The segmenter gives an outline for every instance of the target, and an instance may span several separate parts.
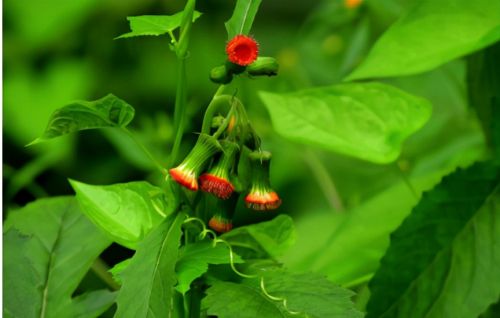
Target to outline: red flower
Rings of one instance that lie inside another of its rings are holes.
[[[226,52],[230,61],[235,64],[242,66],[245,66],[250,64],[256,60],[258,55],[258,45],[256,41],[252,38],[248,36],[242,35],[236,35],[233,39],[229,41],[226,47]]]
[[[203,191],[211,193],[218,197],[222,199],[228,199],[234,191],[234,187],[229,180],[215,175],[210,173],[206,173],[201,175],[199,179],[200,180],[201,188]]]
[[[281,200],[275,191],[269,190],[256,190],[252,189],[252,190],[245,198],[246,207],[256,210],[260,211],[271,210],[278,208],[281,204]]]
[[[175,168],[170,169],[169,172],[173,179],[180,184],[185,187],[189,189],[189,190],[196,191],[198,190],[198,183],[197,181],[195,172],[187,169],[181,165]]]
[[[209,223],[209,227],[217,232],[222,233],[224,233],[229,231],[233,228],[232,221],[220,215],[215,215],[210,219]]]

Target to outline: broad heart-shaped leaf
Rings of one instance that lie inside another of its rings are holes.
[[[247,35],[250,32],[254,19],[262,0],[237,0],[235,8],[231,17],[225,24],[226,29],[228,34],[228,38],[231,39],[235,36],[241,34]]]
[[[183,247],[180,251],[179,260],[176,265],[176,272],[178,276],[178,284],[175,289],[184,295],[190,288],[190,284],[197,278],[204,274],[208,269],[208,264],[228,264],[231,262],[230,257],[230,252],[228,247],[220,243],[214,246],[212,242],[197,242]],[[237,255],[233,254],[233,263],[241,263],[244,261]]]
[[[122,284],[117,300],[117,310],[116,317],[129,317],[133,318],[152,317],[171,317],[173,307],[174,287],[176,282],[175,267],[178,257],[181,233],[181,227],[186,215],[182,213],[171,214],[143,239],[139,244],[136,253],[132,258],[129,264],[121,274]]]
[[[350,299],[353,293],[332,283],[322,276],[311,274],[290,274],[279,271],[264,277],[265,289],[271,296],[286,299],[288,310],[283,306],[283,301],[273,300],[265,295],[258,284],[238,284],[230,282],[215,281],[207,291],[207,297],[203,299],[202,303],[209,315],[215,315],[219,318],[253,318],[300,317],[321,318],[328,317],[359,318],[363,316],[361,312],[357,311]]]
[[[165,34],[173,31],[181,26],[183,11],[177,13],[173,15],[151,15],[135,16],[127,17],[128,22],[129,20],[131,32],[122,35],[117,37],[116,39],[133,37],[140,36],[157,36]],[[193,22],[201,16],[201,13],[197,11],[194,11],[193,16]]]
[[[492,303],[496,302],[500,295],[500,234],[500,168],[489,162],[476,164],[465,170],[459,170],[443,179],[441,183],[429,192],[425,193],[411,214],[391,236],[391,244],[381,261],[380,267],[370,283],[371,297],[367,307],[369,317],[476,317]]]
[[[33,141],[30,145],[45,141],[67,134],[82,130],[112,127],[125,127],[131,122],[134,117],[135,112],[134,108],[124,101],[111,94],[102,98],[91,102],[85,101],[76,101],[65,106],[55,111],[52,115],[45,131],[42,136]]]
[[[166,216],[159,213],[168,211],[166,207],[171,201],[162,190],[144,181],[116,184],[106,186],[90,185],[72,180],[70,180],[71,185],[76,192],[76,196],[85,215],[113,239],[117,243],[129,248],[134,249],[139,241],[154,227]]]
[[[283,136],[296,141],[321,147],[325,149],[356,157],[377,163],[388,163],[394,160],[399,156],[401,146],[405,139],[424,125],[431,115],[431,104],[424,99],[411,95],[391,86],[380,83],[351,83],[305,90],[287,94],[277,94],[261,91],[260,96],[270,113],[274,128]]]
[[[113,302],[113,297],[107,297],[97,308],[92,306],[88,302],[82,303],[82,298],[70,298],[95,259],[112,242],[80,212],[77,201],[72,197],[58,197],[38,200],[20,209],[11,212],[4,226],[4,262],[3,266],[4,280],[4,316],[9,317],[75,317],[80,314],[89,317],[97,316],[101,312],[107,309]],[[103,295],[108,295],[107,291],[102,291]]]
[[[391,27],[382,36],[376,43],[365,60],[348,78],[349,80],[365,78],[398,76],[414,74],[430,70],[449,61],[485,47],[500,39],[500,0],[443,0],[439,1],[431,0],[420,0],[415,2],[414,6]]]
[[[295,231],[292,218],[287,215],[281,214],[272,220],[251,225],[239,227],[221,236],[224,239],[244,258],[258,258],[275,257],[282,254],[295,243]]]

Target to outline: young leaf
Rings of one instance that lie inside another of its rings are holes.
[[[429,118],[431,113],[431,105],[427,100],[414,96],[388,85],[379,83],[351,83],[319,88],[310,89],[288,94],[278,94],[261,91],[260,96],[270,113],[274,128],[283,136],[296,141],[321,147],[325,149],[356,157],[377,163],[388,163],[395,160],[399,156],[404,140],[423,126]]]
[[[139,36],[157,36],[165,34],[173,31],[181,26],[181,22],[183,13],[183,11],[172,15],[153,15],[135,16],[127,17],[128,22],[129,20],[131,32],[121,35],[115,38],[116,39],[134,37]],[[196,10],[193,14],[193,22],[201,16],[201,13]]]
[[[245,318],[305,317],[317,318],[330,317],[359,318],[364,316],[355,309],[350,299],[352,292],[335,285],[321,276],[310,274],[302,274],[296,275],[277,272],[264,278],[266,291],[272,296],[286,299],[287,309],[283,306],[283,302],[271,299],[263,293],[258,285],[240,284],[229,282],[215,281],[207,291],[207,297],[202,300],[203,307],[207,309],[209,315],[215,315],[220,318],[230,318],[234,317]]]
[[[175,267],[177,260],[181,234],[181,226],[186,216],[181,213],[170,215],[143,239],[138,245],[137,251],[126,268],[121,274],[123,284],[119,292],[117,300],[117,310],[116,317],[130,317],[134,318],[153,317],[170,317],[172,312],[174,292],[174,286],[176,282]]]
[[[134,108],[122,100],[111,94],[95,101],[77,101],[63,107],[55,111],[50,118],[49,123],[43,135],[32,142],[31,145],[46,141],[63,135],[82,130],[111,127],[126,127],[133,119],[135,112]]]
[[[488,162],[476,164],[465,170],[459,170],[443,179],[441,183],[431,191],[424,194],[421,200],[412,213],[391,236],[391,244],[381,262],[380,268],[370,282],[371,297],[367,307],[369,317],[476,317],[500,296],[500,284],[491,283],[500,281],[500,233],[500,219],[497,214],[500,209],[500,168]]]
[[[218,244],[215,246],[210,242],[198,242],[196,243],[187,245],[180,250],[180,255],[179,260],[176,265],[176,272],[178,276],[178,284],[176,288],[180,293],[185,294],[190,288],[190,284],[197,278],[204,274],[208,269],[208,264],[230,264],[230,253],[228,247],[222,244]],[[233,263],[242,263],[243,261],[238,255],[234,255]]]
[[[258,258],[275,257],[282,254],[295,243],[295,233],[293,221],[288,215],[281,214],[272,220],[251,225],[240,227],[224,234],[221,237],[229,242],[238,252],[241,256],[252,258]]]
[[[414,74],[430,70],[456,58],[470,53],[485,47],[500,39],[500,1],[482,0],[444,0],[440,1],[430,0],[420,0],[387,31],[383,35],[376,43],[366,59],[347,79],[351,80],[365,78],[398,76]]]
[[[116,242],[128,248],[134,249],[139,241],[166,216],[159,213],[167,213],[167,209],[162,204],[169,204],[171,198],[164,198],[165,194],[162,190],[144,181],[133,182],[106,186],[99,186],[86,184],[72,180],[70,180],[71,185],[76,192],[76,196],[81,206],[82,210],[88,218],[98,226]]]
[[[95,259],[110,243],[106,236],[97,229],[81,212],[75,199],[71,197],[56,197],[58,198],[42,199],[29,204],[21,209],[11,212],[7,221],[4,226],[4,296],[4,312],[7,316],[20,317],[74,317],[79,313],[84,313],[86,317],[92,316],[91,312],[97,312],[90,307],[82,308],[79,298],[72,300],[71,296]],[[105,310],[112,304],[113,298],[108,298],[100,304],[100,309]]]
[[[254,19],[262,0],[237,0],[235,8],[231,17],[225,24],[228,35],[228,39],[231,39],[235,36],[241,34],[246,35],[250,32]]]

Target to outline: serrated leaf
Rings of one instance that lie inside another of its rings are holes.
[[[371,297],[367,307],[369,317],[476,317],[500,297],[500,285],[490,283],[500,281],[500,219],[498,215],[500,208],[500,169],[489,162],[476,164],[465,170],[461,169],[443,179],[441,183],[432,190],[424,194],[421,200],[411,214],[391,236],[391,244],[381,262],[380,267],[370,283]]]
[[[138,244],[137,250],[126,269],[121,273],[122,285],[117,298],[117,310],[116,317],[129,317],[133,318],[152,317],[170,317],[173,308],[174,286],[176,282],[175,267],[178,257],[178,250],[180,243],[181,227],[186,215],[179,213],[170,215],[152,231]]]
[[[117,243],[129,248],[133,249],[151,229],[161,222],[166,215],[161,215],[162,212],[167,213],[168,208],[166,207],[171,201],[162,190],[144,181],[114,184],[106,186],[90,185],[72,180],[70,180],[70,183],[76,193],[76,197],[81,205],[82,210],[89,219],[106,233]]]
[[[38,200],[20,209],[11,212],[7,221],[4,226],[4,278],[4,314],[15,317],[74,317],[81,309],[77,299],[71,299],[73,293],[95,259],[111,243],[81,212],[76,201],[73,197],[59,197]],[[112,302],[106,302],[103,307],[109,307]]]
[[[305,317],[317,318],[332,317],[362,317],[363,315],[355,309],[350,299],[353,293],[330,282],[325,278],[314,274],[289,274],[277,272],[264,278],[266,291],[274,297],[286,299],[287,309],[283,306],[283,302],[272,300],[263,293],[258,284],[238,284],[230,282],[215,281],[207,291],[207,297],[202,300],[203,307],[207,309],[209,315],[215,315],[220,318],[230,318],[234,317],[247,318]]]
[[[180,255],[179,260],[176,265],[176,272],[178,276],[178,284],[176,288],[180,293],[185,294],[190,288],[190,284],[197,278],[203,275],[208,269],[208,264],[230,264],[230,253],[228,247],[222,244],[218,244],[215,246],[210,242],[197,242],[183,247],[180,251]],[[233,263],[242,263],[243,261],[238,255],[234,254]]]
[[[135,112],[134,108],[122,100],[111,94],[95,101],[77,101],[67,105],[55,111],[52,115],[45,131],[42,136],[33,141],[30,145],[36,144],[42,142],[64,135],[78,131],[92,129],[112,127],[126,127],[133,119]]]
[[[295,233],[293,221],[288,215],[281,214],[272,220],[251,225],[239,227],[220,236],[229,242],[242,257],[247,258],[258,258],[275,257],[281,255],[295,243]]]
[[[372,82],[374,83],[352,83],[305,90],[287,94],[278,94],[266,92],[260,92],[260,96],[271,115],[273,126],[282,136],[298,142],[314,145],[326,149],[377,163],[388,163],[395,160],[399,156],[403,142],[425,124],[430,117],[431,111],[431,105],[427,100],[409,94],[394,87],[385,84]]]
[[[228,34],[228,39],[231,39],[235,36],[241,34],[246,35],[250,32],[254,19],[262,0],[237,0],[235,8],[231,17],[225,24],[226,29]]]
[[[463,0],[444,0],[440,1],[428,0],[419,0],[396,23],[389,28],[376,43],[365,60],[347,79],[351,80],[365,78],[398,76],[415,74],[433,69],[447,62],[485,47],[500,39],[500,0],[479,0],[475,1]]]
[[[181,26],[182,16],[184,11],[182,11],[172,15],[147,15],[126,17],[130,25],[131,32],[116,37],[115,39],[135,37],[138,36],[159,36],[173,31]],[[194,10],[192,22],[193,22],[201,16],[200,12]]]

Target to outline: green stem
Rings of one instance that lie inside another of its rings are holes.
[[[228,126],[232,116],[235,110],[235,107],[233,106],[228,113],[226,117],[221,125],[214,134],[213,137],[217,139],[219,138],[221,134],[225,131]]]
[[[108,272],[109,268],[107,264],[101,259],[97,258],[94,262],[91,267],[92,271],[104,282],[113,290],[119,290],[120,286],[113,280],[112,275]]]
[[[121,127],[121,130],[131,138],[136,144],[147,156],[155,166],[161,173],[165,175],[166,174],[166,170],[163,166],[155,157],[137,138],[131,131],[124,127]]]
[[[230,103],[228,102],[231,97],[226,95],[221,95],[225,87],[224,85],[220,85],[206,109],[202,125],[201,133],[210,134],[210,129],[212,125],[212,120],[215,113],[219,110],[221,106],[226,106]]]
[[[170,158],[169,167],[172,167],[176,163],[184,129],[185,121],[187,99],[186,94],[186,87],[187,83],[186,76],[186,62],[185,58],[180,58],[179,63],[177,77],[177,84],[175,105],[174,116],[174,124],[175,136]]]

